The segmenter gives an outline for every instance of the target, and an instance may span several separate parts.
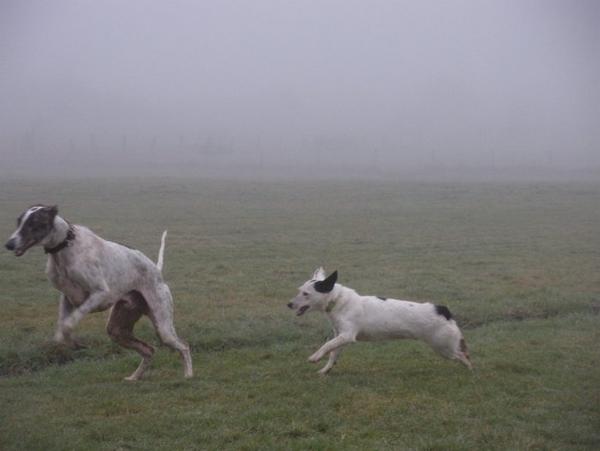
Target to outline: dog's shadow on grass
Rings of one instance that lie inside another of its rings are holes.
[[[52,340],[46,340],[37,344],[26,350],[19,352],[10,352],[0,358],[0,375],[12,376],[39,371],[51,366],[60,366],[68,364],[77,360],[89,358],[102,358],[112,353],[108,347],[102,346],[100,342],[89,337],[86,337],[75,345],[60,344]],[[100,348],[105,350],[99,352]]]

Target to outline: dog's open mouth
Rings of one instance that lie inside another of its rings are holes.
[[[18,249],[14,251],[15,256],[19,257],[23,255],[25,253],[26,249]]]
[[[307,305],[303,305],[305,306],[300,307],[297,312],[296,315],[299,316],[303,315],[309,308],[311,306]]]
[[[34,241],[32,242],[30,242],[14,250],[14,254],[16,257],[20,257],[21,256],[30,248],[37,243]]]

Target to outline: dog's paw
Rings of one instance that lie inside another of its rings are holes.
[[[327,375],[330,372],[331,368],[331,367],[326,366],[321,369],[317,371],[317,373],[323,376]]]
[[[73,348],[77,349],[77,346],[73,339],[68,335],[61,332],[57,332],[54,336],[54,342],[59,346],[69,348]]]
[[[76,350],[87,349],[88,347],[88,346],[81,342],[73,339],[69,344],[69,346]]]
[[[316,363],[322,358],[316,353],[312,355],[308,358],[308,361],[311,363]]]
[[[72,316],[71,316],[64,321],[61,328],[64,335],[70,335],[74,328],[76,323]]]
[[[66,345],[67,343],[67,341],[65,335],[61,332],[63,331],[57,331],[54,335],[53,339],[56,344],[61,345]]]
[[[57,332],[54,336],[54,341],[58,346],[62,346],[76,350],[84,349],[88,348],[88,346],[79,341],[72,338],[72,337],[61,332]]]

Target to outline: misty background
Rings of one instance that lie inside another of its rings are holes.
[[[470,175],[519,174],[579,178],[600,176],[600,2],[592,0],[404,1],[266,1],[84,1],[0,0],[0,175],[81,175],[168,174],[242,176],[337,176],[392,177],[459,174]]]

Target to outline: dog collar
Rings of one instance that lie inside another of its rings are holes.
[[[330,313],[333,309],[335,307],[336,301],[332,299],[327,304],[325,310],[328,313]]]
[[[57,253],[66,247],[69,246],[70,242],[71,241],[75,239],[75,234],[72,226],[69,226],[66,237],[63,241],[56,246],[51,248],[48,248],[44,247],[44,250],[46,254],[55,254]]]

